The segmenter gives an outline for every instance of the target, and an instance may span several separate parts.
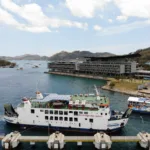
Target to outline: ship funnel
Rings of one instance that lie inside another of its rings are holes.
[[[43,96],[41,92],[37,91],[36,94],[36,99],[43,99]]]

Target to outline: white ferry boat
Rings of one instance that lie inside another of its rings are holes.
[[[34,99],[23,98],[21,104],[20,103],[15,110],[10,104],[5,104],[4,107],[5,111],[4,118],[7,123],[22,126],[31,126],[46,127],[55,130],[60,130],[80,132],[84,131],[85,132],[93,132],[102,131],[109,132],[116,131],[124,127],[127,123],[132,110],[128,108],[125,113],[117,111],[110,110],[110,105],[109,98],[104,96],[100,96],[96,88],[96,94],[89,94],[71,95],[67,95],[49,94],[44,97],[40,92],[36,92],[36,98]]]
[[[128,100],[128,108],[129,108],[133,110],[133,112],[137,112],[141,113],[150,114],[150,98],[138,97],[129,97]]]

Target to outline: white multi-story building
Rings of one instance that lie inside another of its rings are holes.
[[[67,62],[69,61],[59,62],[50,62],[48,66],[51,71],[66,72],[77,73],[75,72],[82,73],[101,74],[112,75],[116,75],[131,74],[136,72],[136,63],[135,58],[140,56],[138,55],[140,54],[131,54],[129,55],[118,56],[104,57],[86,57],[86,61],[77,61],[79,60],[72,62],[73,61]]]

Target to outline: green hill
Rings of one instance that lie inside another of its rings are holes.
[[[137,62],[142,65],[145,64],[145,63],[150,61],[150,46],[149,48],[141,49],[136,51],[135,53],[139,53],[141,56],[141,57],[137,59]]]
[[[62,51],[58,53],[57,53],[49,58],[49,60],[54,61],[59,60],[63,60],[78,59],[76,58],[81,59],[83,59],[85,57],[101,57],[114,56],[114,54],[106,52],[101,53],[97,52],[98,53],[93,53],[89,51],[76,51],[70,52]]]
[[[138,53],[142,56],[136,59],[136,61],[140,64],[138,65],[143,67],[143,69],[148,70],[150,70],[150,65],[149,65],[145,63],[150,62],[150,46],[149,48],[141,49],[136,51],[135,53]]]
[[[14,63],[4,60],[0,60],[0,67],[7,67],[14,68],[16,65],[16,63]]]

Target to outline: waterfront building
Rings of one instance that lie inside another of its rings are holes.
[[[136,64],[135,58],[141,56],[138,54],[131,54],[129,55],[116,56],[104,57],[84,57],[87,59],[84,61],[77,61],[79,60],[73,61],[67,61],[51,62],[47,65],[50,70],[51,71],[71,73],[82,73],[106,75],[127,75],[132,74],[136,72]]]
[[[48,69],[49,67],[50,71],[59,72],[75,73],[75,72],[79,71],[79,67],[82,62],[83,64],[83,60],[81,60],[75,59],[77,60],[62,61],[55,61],[48,63]]]
[[[139,78],[143,78],[149,80],[150,80],[150,71],[148,70],[137,70],[135,74],[136,77]]]

